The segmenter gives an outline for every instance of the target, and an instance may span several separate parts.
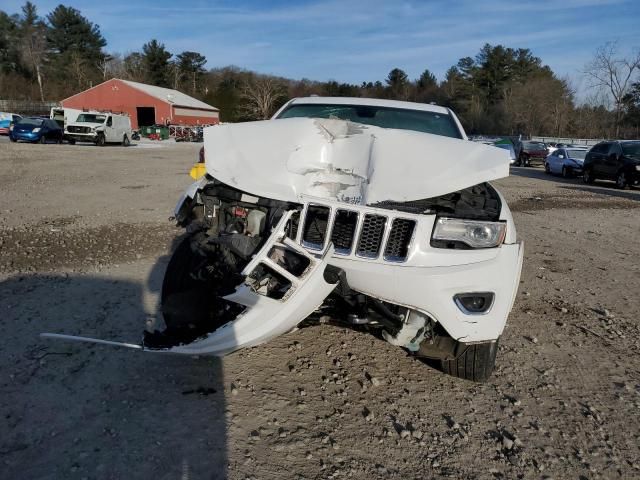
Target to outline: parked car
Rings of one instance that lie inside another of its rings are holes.
[[[178,202],[174,217],[187,231],[167,266],[161,294],[165,330],[145,333],[144,350],[195,355],[222,356],[244,347],[252,347],[289,331],[305,319],[309,323],[329,318],[336,323],[364,328],[421,359],[431,359],[449,374],[472,380],[487,380],[494,367],[498,343],[518,289],[524,245],[517,241],[514,221],[503,196],[489,182],[509,175],[509,158],[495,147],[470,142],[453,111],[434,105],[377,99],[310,97],[288,101],[271,120],[223,125],[204,129],[206,175],[187,189]],[[98,340],[70,337],[82,341]]]
[[[584,162],[583,171],[583,181],[586,183],[592,183],[598,179],[612,180],[616,182],[616,187],[622,189],[628,186],[637,186],[640,181],[640,141],[607,141],[596,144],[587,154]]]
[[[83,112],[77,116],[75,122],[70,122],[66,124],[64,133],[70,144],[75,144],[76,141],[83,142],[90,142],[99,146],[103,146],[108,143],[118,143],[124,146],[130,145],[132,134],[131,124],[129,115],[122,114],[99,112]]]
[[[557,148],[546,158],[544,167],[546,173],[559,174],[566,178],[569,178],[578,175],[582,175],[583,163],[588,150],[585,148]]]
[[[518,166],[523,166],[527,167],[532,165],[534,163],[544,164],[545,159],[549,152],[545,143],[533,141],[522,141],[520,150],[516,164]]]
[[[514,147],[511,143],[501,143],[497,144],[493,144],[493,146],[502,149],[509,151],[510,165],[514,165],[516,163],[517,159],[517,158]]]
[[[24,141],[35,143],[38,142],[43,144],[49,142],[62,143],[63,137],[63,131],[55,121],[38,117],[27,117],[22,119],[14,125],[10,132],[10,138],[11,142]]]
[[[13,125],[22,119],[20,115],[12,113],[4,112],[0,112],[0,135],[9,135],[12,124]]]

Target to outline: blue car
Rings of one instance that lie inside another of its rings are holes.
[[[558,148],[545,159],[545,169],[546,173],[559,174],[566,178],[572,177],[578,175],[582,175],[583,167],[583,163],[588,150],[587,148],[575,147],[567,147],[565,148]]]
[[[49,142],[62,143],[63,137],[63,131],[57,123],[53,120],[34,117],[30,117],[22,119],[12,127],[9,135],[12,142],[16,142],[20,140],[34,143],[38,142],[43,144]]]

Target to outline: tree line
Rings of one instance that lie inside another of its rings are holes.
[[[417,79],[412,79],[400,68],[393,68],[385,79],[357,84],[329,81],[297,80],[262,74],[232,66],[206,70],[207,58],[199,52],[189,51],[172,54],[159,39],[151,39],[138,50],[122,54],[106,51],[107,43],[98,26],[85,17],[75,8],[59,5],[46,15],[40,16],[34,3],[26,2],[18,14],[9,14],[0,10],[0,99],[59,100],[111,78],[121,78],[180,90],[221,109],[221,120],[232,122],[269,118],[284,102],[293,97],[310,95],[371,97],[439,104],[454,109],[469,133],[516,135],[539,135],[595,138],[640,137],[640,51],[623,58],[616,43],[608,43],[598,49],[583,73],[593,93],[579,104],[570,80],[559,77],[528,49],[485,44],[474,57],[463,57],[449,69],[441,81],[427,68]]]

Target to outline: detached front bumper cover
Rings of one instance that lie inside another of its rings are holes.
[[[291,330],[320,306],[336,285],[326,282],[324,274],[328,260],[333,254],[333,245],[329,245],[319,257],[313,256],[285,235],[285,228],[294,211],[288,211],[282,217],[267,241],[242,272],[245,281],[236,287],[236,292],[223,298],[246,307],[242,314],[216,330],[190,343],[165,349],[153,348],[146,348],[138,344],[122,343],[84,337],[47,333],[42,333],[41,337],[102,344],[106,344],[150,351],[195,355],[223,356],[240,348],[256,346]],[[250,284],[249,279],[257,268],[266,268],[290,281],[290,287],[282,298],[271,298],[260,293]],[[302,273],[296,275],[288,270],[283,263],[278,261],[278,255],[273,254],[277,251],[302,256],[308,261],[308,265]]]

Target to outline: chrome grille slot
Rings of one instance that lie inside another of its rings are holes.
[[[331,239],[336,253],[347,255],[351,252],[358,220],[358,215],[356,212],[344,210],[338,210],[335,216]]]
[[[406,260],[410,243],[412,238],[415,227],[415,221],[401,218],[396,218],[393,221],[384,251],[384,259],[390,261],[402,261]]]
[[[302,232],[302,245],[305,247],[318,250],[322,250],[324,246],[329,222],[330,208],[316,205],[309,205],[306,211],[306,215]]]
[[[385,229],[387,218],[380,215],[366,214],[363,223],[360,234],[358,245],[356,252],[358,256],[369,258],[378,258],[381,249],[381,245]]]

